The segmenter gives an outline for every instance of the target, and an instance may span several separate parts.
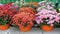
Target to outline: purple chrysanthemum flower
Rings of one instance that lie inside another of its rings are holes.
[[[43,9],[39,11],[36,15],[37,15],[36,20],[37,23],[39,24],[43,22],[43,23],[47,22],[46,23],[51,25],[52,27],[53,23],[57,22],[58,23],[59,23],[60,17],[56,10],[53,10]]]

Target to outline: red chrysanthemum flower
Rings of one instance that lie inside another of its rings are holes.
[[[33,21],[34,21],[36,16],[30,13],[24,12],[19,13],[21,14],[15,14],[17,15],[13,16],[12,21],[14,24],[19,26],[22,25],[24,26],[27,25],[33,26]]]

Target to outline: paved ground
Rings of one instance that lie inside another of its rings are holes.
[[[60,34],[60,28],[55,28],[53,31],[49,32],[44,32],[42,31],[38,28],[32,28],[32,30],[28,32],[21,32],[18,28],[10,27],[10,29],[3,31],[0,30],[0,34]]]

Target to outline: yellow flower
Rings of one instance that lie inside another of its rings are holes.
[[[59,10],[60,12],[60,7]]]
[[[58,13],[59,14],[60,16],[60,13]]]

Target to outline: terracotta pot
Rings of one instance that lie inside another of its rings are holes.
[[[25,26],[20,26],[19,28],[22,32],[26,32],[30,31],[32,27],[31,26],[27,26],[23,27]]]
[[[31,4],[38,7],[38,5],[39,7],[38,2],[28,2],[28,4]]]
[[[43,25],[42,24],[41,28],[43,31],[47,31],[48,32],[53,30],[53,26]]]
[[[8,24],[4,25],[0,25],[0,30],[5,30],[9,29],[10,25]]]

